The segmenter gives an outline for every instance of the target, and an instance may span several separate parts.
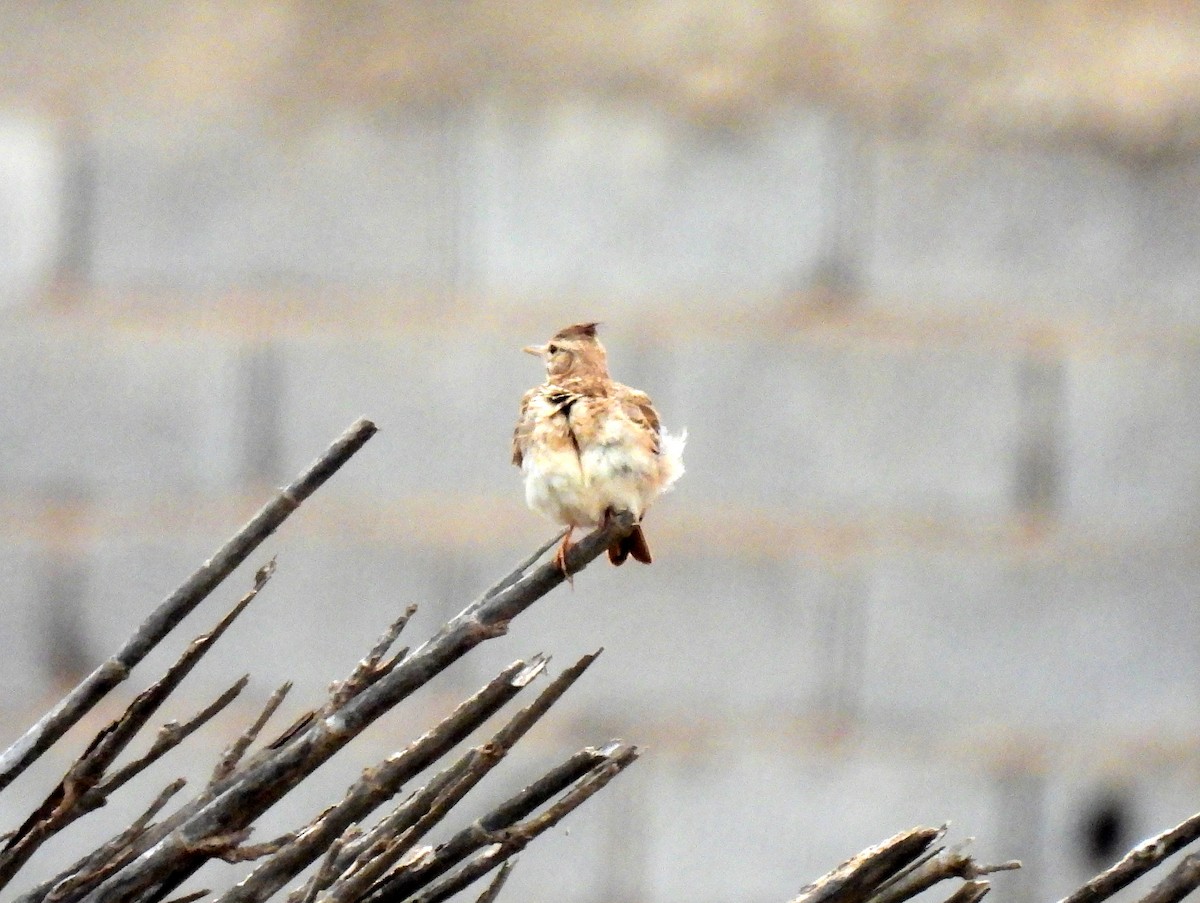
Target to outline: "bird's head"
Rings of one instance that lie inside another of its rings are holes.
[[[554,380],[570,377],[608,376],[606,351],[596,336],[597,323],[580,323],[564,328],[554,335],[547,344],[525,347],[524,352],[543,358],[549,379]]]

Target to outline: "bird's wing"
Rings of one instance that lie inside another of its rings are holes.
[[[645,392],[627,387],[622,387],[621,397],[623,410],[627,416],[636,423],[646,429],[652,438],[653,449],[656,454],[660,452],[660,439],[661,427],[659,418],[650,398]]]
[[[527,391],[523,396],[521,400],[518,419],[514,431],[512,443],[512,463],[516,466],[521,467],[529,438],[533,428],[533,418],[530,409],[530,403],[539,392],[539,388],[534,388]]]

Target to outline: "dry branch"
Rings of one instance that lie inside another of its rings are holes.
[[[965,852],[969,843],[968,841],[950,848],[932,847],[909,867],[881,886],[870,898],[870,903],[898,903],[916,896],[939,882],[953,878],[959,878],[969,883],[994,872],[1018,869],[1022,864],[1015,860],[993,865],[981,865]],[[944,825],[939,831],[938,840],[943,836],[946,829]],[[986,886],[979,895],[986,893]]]
[[[143,832],[151,820],[186,783],[183,779],[177,779],[162,790],[147,810],[120,834],[71,867],[65,875],[55,879],[44,898],[49,903],[54,903],[96,882],[122,865],[133,855],[129,848],[132,841]],[[26,900],[28,894],[18,900]]]
[[[965,882],[950,896],[946,899],[945,903],[977,903],[990,891],[990,884],[986,881],[972,879]]]
[[[498,871],[497,874],[488,887],[477,899],[476,903],[494,903],[501,889],[507,880],[508,876],[515,865],[516,860],[515,858],[504,863]]]
[[[791,903],[899,903],[915,896],[946,879],[963,879],[965,883],[949,898],[956,903],[973,903],[986,894],[989,888],[988,882],[975,880],[993,872],[1020,868],[1020,862],[1011,861],[996,865],[981,865],[965,852],[966,842],[949,849],[938,845],[947,831],[944,826],[938,829],[920,827],[906,831],[862,852],[803,889]]]
[[[173,888],[202,865],[206,857],[199,845],[216,832],[244,828],[381,716],[484,640],[504,634],[510,621],[567,578],[554,562],[548,562],[497,591],[494,587],[443,626],[438,633],[404,658],[389,674],[360,692],[334,713],[324,714],[281,748],[239,770],[235,783],[159,840],[131,866],[104,883],[88,897],[89,903],[119,903],[152,887]],[[626,514],[613,518],[607,528],[592,533],[572,548],[566,561],[569,572],[575,574],[606,550],[614,540],[630,531],[634,523],[632,515]]]
[[[118,684],[127,678],[130,671],[264,540],[276,530],[296,508],[338,470],[376,431],[374,424],[364,419],[356,422],[316,461],[290,485],[282,490],[256,514],[183,584],[162,602],[117,652],[96,669],[0,756],[0,792],[6,787]]]
[[[381,903],[386,900],[403,900],[417,890],[444,874],[494,840],[498,832],[508,829],[577,781],[620,756],[636,757],[636,752],[628,752],[634,749],[615,742],[600,750],[588,748],[580,751],[486,815],[477,820],[440,846],[429,860],[401,873],[396,874],[379,883],[365,899],[371,903]]]
[[[1195,840],[1200,836],[1200,812],[1172,828],[1143,842],[1132,850],[1116,864],[1093,878],[1073,893],[1059,903],[1096,903],[1111,896]]]
[[[174,782],[124,831],[50,880],[20,896],[17,903],[159,903],[207,862],[259,860],[256,868],[216,903],[263,903],[312,865],[316,871],[287,897],[290,903],[438,903],[499,869],[476,903],[494,903],[519,852],[612,780],[638,757],[637,748],[620,742],[581,750],[478,818],[450,832],[437,847],[422,845],[432,828],[447,826],[462,802],[577,680],[597,656],[586,656],[561,674],[480,745],[454,753],[546,668],[543,655],[509,666],[417,740],[362,773],[341,798],[300,830],[261,844],[247,844],[257,818],[376,720],[482,642],[503,634],[512,620],[567,578],[554,563],[535,564],[561,537],[561,533],[497,582],[414,650],[390,651],[415,610],[409,606],[343,680],[330,685],[327,696],[263,747],[250,752],[291,685],[281,686],[220,758],[209,781],[170,816],[153,821],[184,782]],[[168,721],[143,757],[111,773],[112,763],[269,578],[274,562],[258,572],[254,589],[208,634],[196,638],[175,664],[94,739],[49,798],[10,838],[0,858],[0,886],[12,877],[44,839],[105,802],[109,794],[170,750],[232,700],[245,684],[245,677],[182,726]],[[116,656],[86,679],[0,759],[0,790],[89,709],[375,431],[368,421],[360,421],[302,476],[264,508],[184,585],[160,605]],[[791,903],[903,903],[948,879],[959,883],[945,903],[978,903],[991,887],[985,876],[1020,864],[979,865],[961,846],[941,846],[945,830],[918,826],[861,853],[803,889]],[[1061,903],[1099,903],[1200,836],[1200,814],[1144,844]],[[1200,853],[1185,858],[1141,903],[1176,903],[1200,885]],[[567,556],[568,572],[580,571],[634,524],[623,514],[576,545]],[[380,817],[373,814],[428,769],[422,785]],[[176,899],[200,899],[207,890]]]
[[[581,778],[558,800],[542,813],[494,834],[489,847],[462,867],[411,898],[414,903],[437,903],[457,893],[522,850],[539,835],[559,823],[563,818],[606,785],[637,758],[638,753],[636,747],[614,744],[609,747],[611,754],[605,756],[605,760]],[[396,903],[406,897],[384,894],[378,900]]]
[[[223,755],[212,775],[209,782],[211,786],[226,778],[232,773],[246,751],[253,743],[292,688],[292,683],[289,681],[280,686],[269,698],[258,717],[230,746]]]
[[[104,804],[108,793],[117,788],[178,742],[191,731],[175,732],[166,727],[147,756],[113,776],[102,791],[97,785],[108,768],[161,706],[269,581],[275,566],[273,560],[258,570],[254,585],[210,631],[195,638],[161,678],[137,696],[120,716],[101,730],[43,803],[16,832],[0,855],[0,888],[6,886],[21,867],[44,842],[76,819]],[[193,722],[202,723],[230,702],[244,687],[248,678],[244,677]]]
[[[516,695],[544,665],[544,659],[535,659],[533,663],[516,662],[405,750],[364,773],[349,790],[341,802],[324,813],[298,837],[221,898],[221,903],[253,903],[267,898],[300,871],[318,858],[329,844],[351,825],[360,820],[398,792],[404,782],[423,770],[451,749]]]
[[[367,835],[347,846],[337,865],[337,871],[347,872],[358,862],[365,862],[369,848],[387,838],[403,836],[404,844],[390,849],[381,859],[398,858],[414,845],[424,834],[495,767],[515,744],[575,682],[597,657],[599,652],[584,657],[553,680],[531,705],[520,711],[486,743],[470,751],[447,769],[437,775],[422,789],[375,826]],[[364,892],[375,882],[357,876],[352,888],[360,886]],[[584,752],[588,767],[595,764],[598,758],[589,752]],[[428,874],[428,881],[446,869]],[[342,892],[347,899],[354,899],[345,888]],[[577,769],[571,773],[576,777],[583,769]],[[377,867],[387,864],[381,861]]]
[[[1200,854],[1191,854],[1183,859],[1168,875],[1168,876],[1143,897],[1139,903],[1176,903],[1200,886]]]
[[[883,884],[920,857],[942,834],[937,828],[915,828],[900,833],[877,845],[865,850],[807,886],[790,903],[861,903],[871,896]]]
[[[169,722],[161,727],[150,748],[144,755],[122,767],[101,783],[89,793],[106,797],[155,762],[223,710],[238,696],[248,683],[248,676],[243,676],[211,703],[183,724]]]

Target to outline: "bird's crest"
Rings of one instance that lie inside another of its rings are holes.
[[[557,333],[553,338],[559,340],[577,338],[596,338],[596,327],[600,324],[597,322],[586,322],[572,325],[564,328]]]

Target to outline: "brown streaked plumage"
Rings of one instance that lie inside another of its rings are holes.
[[[609,376],[605,349],[596,336],[596,323],[580,323],[562,329],[546,345],[526,347],[525,351],[543,358],[547,372],[546,382],[524,393],[513,439],[513,463],[523,469],[528,507],[569,528],[556,558],[565,573],[565,558],[574,528],[601,525],[613,514],[629,510],[639,521],[631,533],[608,549],[609,561],[620,566],[629,556],[648,565],[652,559],[640,522],[651,503],[683,474],[682,453],[686,435],[673,436],[662,431],[658,414],[645,393],[616,382]]]

